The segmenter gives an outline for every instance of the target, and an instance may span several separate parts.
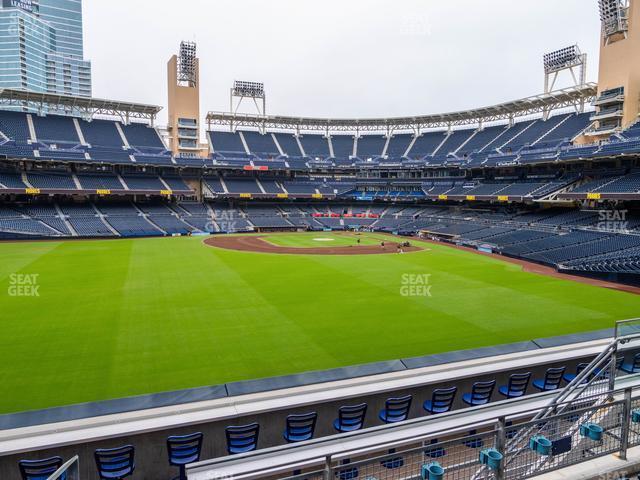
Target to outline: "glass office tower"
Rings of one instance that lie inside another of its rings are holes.
[[[82,16],[82,7],[81,0],[0,0],[0,88],[14,88],[46,93],[82,96],[91,96],[91,63],[83,59]]]

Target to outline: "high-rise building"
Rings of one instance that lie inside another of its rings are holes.
[[[0,0],[0,88],[14,88],[44,93],[61,94],[80,96],[91,96],[91,63],[83,58],[83,39],[82,4],[81,0]]]

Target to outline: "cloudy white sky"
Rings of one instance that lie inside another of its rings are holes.
[[[540,93],[543,89],[542,54],[577,43],[589,56],[588,80],[597,79],[599,23],[596,0],[258,0],[84,0],[86,56],[93,61],[94,96],[166,105],[166,61],[178,48],[180,40],[196,40],[201,61],[201,111],[228,109],[228,90],[234,79],[265,82],[269,113],[331,117],[375,117],[435,113],[478,107]]]

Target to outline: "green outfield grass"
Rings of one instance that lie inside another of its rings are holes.
[[[640,308],[640,296],[522,272],[519,266],[441,245],[429,245],[429,250],[405,255],[339,256],[273,255],[222,250],[204,246],[201,238],[183,238],[0,244],[0,413],[33,409],[272,376],[505,343],[611,327],[615,320],[636,316]],[[14,274],[35,274],[39,296],[13,296],[15,284],[26,281]],[[418,288],[423,274],[430,275],[431,296],[403,296],[411,291],[402,282],[411,281]],[[276,236],[273,241],[306,246],[313,236]],[[378,235],[362,237],[378,242]],[[334,245],[347,237],[337,235]]]

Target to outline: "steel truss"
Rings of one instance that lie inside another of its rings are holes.
[[[89,120],[98,115],[103,115],[121,118],[124,123],[129,123],[129,119],[144,119],[153,124],[162,107],[158,106],[116,101],[86,97],[41,93],[12,89],[0,89],[0,106],[25,107],[40,112],[45,113],[50,110],[54,114],[56,110],[67,111],[80,116]]]
[[[508,120],[511,125],[517,118],[561,109],[574,108],[578,113],[582,105],[595,99],[597,94],[597,83],[586,83],[580,85],[493,106],[458,112],[411,117],[384,118],[378,119],[335,119],[264,115],[218,112],[209,112],[206,118],[209,130],[214,126],[228,126],[232,131],[239,127],[255,128],[263,132],[271,130],[320,131],[327,133],[345,131],[352,132],[371,131],[391,133],[398,131],[411,131],[417,134],[427,129],[442,128],[450,128],[466,125],[476,125],[481,126],[487,123]]]

